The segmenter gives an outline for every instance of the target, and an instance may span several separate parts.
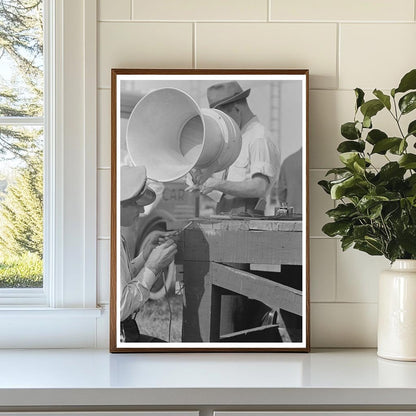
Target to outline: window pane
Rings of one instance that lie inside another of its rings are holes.
[[[43,168],[43,127],[24,127],[0,126],[0,140],[2,152],[0,154],[0,288],[42,287],[43,283]],[[10,150],[12,146],[16,150]]]
[[[0,0],[0,116],[11,116],[15,117],[38,116],[43,115],[43,74],[44,70],[43,47],[43,19],[42,0]]]

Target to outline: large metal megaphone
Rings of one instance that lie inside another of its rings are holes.
[[[203,169],[208,169],[212,172],[217,172],[225,169],[235,161],[241,151],[241,136],[239,128],[233,119],[221,111],[214,109],[201,109],[190,95],[181,90],[173,88],[162,88],[153,91],[144,96],[135,106],[128,121],[126,138],[128,151],[134,164],[146,166],[147,174],[150,179],[162,182],[168,182],[176,180],[187,174],[192,168]]]

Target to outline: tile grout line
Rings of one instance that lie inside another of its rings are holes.
[[[341,31],[340,23],[337,23],[337,31],[336,36],[337,48],[336,63],[337,83],[337,90],[339,89],[340,85],[340,70],[341,64],[340,60],[341,58],[341,43],[340,45],[341,39],[341,35],[340,31]]]
[[[197,23],[195,22],[193,22],[192,27],[192,68],[196,69],[197,67],[197,56],[196,52],[197,38]]]
[[[268,0],[267,3],[267,22],[271,22],[271,0]]]
[[[311,304],[330,305],[338,306],[339,305],[376,305],[379,303],[376,301],[342,301],[338,302],[328,301],[311,301]]]
[[[238,19],[233,20],[229,19],[220,20],[218,19],[200,20],[185,19],[181,20],[177,19],[105,19],[98,19],[97,23],[174,23],[209,23],[213,24],[218,23],[228,24],[239,23],[255,24],[262,23],[293,24],[305,24],[309,25],[322,24],[344,24],[367,25],[371,24],[376,25],[393,24],[404,25],[402,24],[414,25],[414,20],[377,20],[379,21],[371,20],[328,20],[274,20],[266,18],[267,19],[254,19],[250,20]],[[133,13],[132,9],[131,13]]]
[[[133,0],[130,0],[130,20],[133,21]]]
[[[340,243],[340,240],[338,240],[337,240],[335,245],[334,243],[334,248],[335,254],[334,252],[335,268],[335,274],[334,279],[335,277],[334,288],[334,302],[337,303],[338,303],[338,254],[338,250],[337,248]]]

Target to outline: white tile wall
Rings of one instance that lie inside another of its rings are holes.
[[[330,23],[319,24],[257,23],[202,23],[196,25],[196,64],[198,68],[310,68],[310,81],[312,88],[335,88],[337,81],[336,74],[337,64],[336,57],[337,35],[337,25]],[[317,45],[319,45],[319,59],[317,59]]]
[[[110,221],[111,199],[111,173],[110,169],[99,169],[97,177],[98,201],[98,208],[97,217],[98,225],[97,230],[99,238],[110,238]]]
[[[146,0],[133,0],[133,19],[138,20],[204,20],[212,20],[216,21],[233,20],[246,20],[250,21],[257,20],[267,21],[268,4],[267,0],[229,0],[225,1],[221,0],[154,0],[150,1]]]
[[[343,21],[347,20],[360,21],[413,21],[414,13],[414,0],[395,0],[394,3],[389,0],[354,0],[344,1],[322,0],[306,1],[308,0],[271,0],[271,18],[274,20],[297,20],[318,21],[322,20],[335,21]]]
[[[397,86],[402,75],[415,67],[416,61],[416,27],[415,23],[407,24],[374,24],[340,24],[340,87],[350,89],[358,86],[372,90],[376,87],[380,89],[390,89]]]
[[[350,250],[342,253],[337,240],[328,238],[322,234],[321,227],[327,220],[324,212],[335,205],[315,183],[324,177],[325,170],[338,164],[336,147],[340,140],[340,125],[354,118],[354,87],[361,87],[369,96],[374,88],[389,90],[397,85],[402,75],[416,65],[415,0],[337,0],[293,0],[289,2],[282,0],[238,1],[202,0],[197,2],[189,0],[123,0],[117,1],[99,0],[98,47],[98,118],[99,141],[97,158],[98,162],[98,300],[105,305],[109,300],[110,173],[110,71],[111,67],[194,68],[310,68],[310,166],[311,337],[313,347],[371,347],[376,345],[377,301],[377,274],[389,264],[386,260]],[[392,133],[393,122],[386,112],[374,119],[375,127]],[[403,119],[405,129],[411,119]]]
[[[316,169],[329,168],[341,165],[336,148],[345,139],[341,136],[340,127],[344,122],[354,121],[355,105],[355,94],[353,89],[348,90],[310,90],[310,137],[309,160],[309,167]],[[373,127],[389,133],[395,137],[400,134],[397,125],[392,116],[387,110],[381,110],[373,119]],[[375,166],[379,166],[385,163],[387,159],[383,156],[374,155],[374,162]],[[401,123],[403,127],[407,132],[407,127],[412,119],[409,114],[402,117]],[[376,98],[372,92],[377,86],[374,82],[374,88],[371,90],[365,90],[365,99],[368,100]],[[364,137],[366,137],[368,130],[365,130]],[[384,94],[390,94],[385,89]],[[356,117],[360,119],[361,112]],[[356,88],[360,84],[354,84]]]
[[[111,94],[109,89],[98,91],[97,108],[99,118],[97,128],[98,134],[100,139],[97,144],[97,165],[101,168],[109,168],[111,165]]]
[[[119,0],[115,1],[111,0],[99,0],[98,7],[98,20],[130,20],[131,16],[131,0]]]
[[[381,256],[370,256],[360,251],[350,249],[343,252],[339,243],[337,246],[337,283],[336,300],[340,302],[377,302],[378,288],[378,274],[389,267],[389,261]]]
[[[310,170],[309,175],[309,192],[310,214],[310,237],[325,236],[325,234],[320,230],[325,223],[329,222],[330,218],[324,213],[335,206],[334,202],[324,190],[317,184],[320,180],[325,179],[326,170]]]
[[[310,240],[310,290],[311,288],[310,298],[311,302],[335,302],[336,298],[336,256],[338,240],[334,239],[320,238],[314,238]]]
[[[351,348],[364,347],[363,348],[376,346],[377,330],[377,304],[357,303],[311,303],[311,344],[315,347],[351,347]]]
[[[192,23],[166,23],[102,22],[99,25],[98,64],[98,85],[102,88],[110,88],[111,68],[192,68],[192,48],[193,38]]]
[[[99,304],[105,304],[109,302],[110,294],[110,239],[99,239],[97,242],[97,273],[98,277],[97,288],[97,300]]]

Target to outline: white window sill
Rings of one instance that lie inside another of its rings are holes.
[[[101,308],[52,308],[32,306],[28,305],[29,306],[20,306],[16,307],[10,306],[0,306],[0,320],[5,316],[11,316],[15,317],[18,316],[35,318],[44,317],[86,317],[84,318],[92,317],[97,318],[101,316],[102,310]]]
[[[2,306],[0,312],[0,348],[95,348],[97,345],[98,322],[101,321],[102,309],[96,308],[59,308],[25,307],[8,307]]]

